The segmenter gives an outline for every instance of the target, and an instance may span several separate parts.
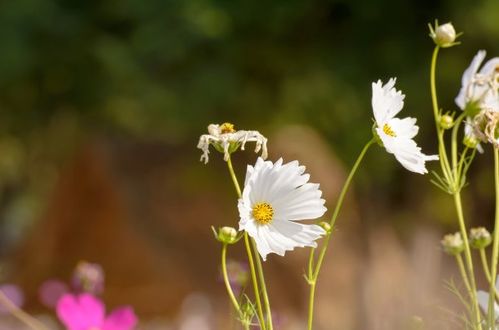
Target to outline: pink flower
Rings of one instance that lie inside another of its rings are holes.
[[[66,326],[67,330],[130,330],[134,329],[137,323],[137,318],[131,306],[120,307],[113,310],[106,318],[105,311],[105,307],[102,301],[90,294],[86,293],[80,295],[64,294],[58,302],[56,307],[57,315],[60,321]]]

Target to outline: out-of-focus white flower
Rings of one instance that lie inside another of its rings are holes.
[[[486,315],[488,314],[489,293],[478,289],[477,294],[477,299],[480,306]],[[499,305],[494,301],[494,313],[496,322],[499,321]],[[499,277],[497,277],[495,285],[496,290],[499,290]],[[494,328],[499,329],[499,325]]]
[[[224,153],[224,160],[227,161],[231,152],[236,151],[240,146],[243,151],[247,142],[256,142],[255,152],[258,153],[261,149],[261,157],[265,159],[267,158],[267,138],[257,131],[246,131],[242,130],[236,131],[233,124],[228,123],[224,123],[220,125],[216,124],[210,124],[208,127],[208,134],[201,135],[197,147],[203,151],[203,153],[200,160],[206,164],[209,159],[209,146],[212,145],[220,152]]]
[[[480,50],[473,59],[470,65],[465,71],[462,77],[462,85],[459,93],[455,100],[456,103],[463,111],[469,107],[476,107],[475,113],[482,109],[486,109],[499,112],[499,57],[493,58],[487,61],[479,71],[479,68],[487,53],[483,50]]]
[[[322,193],[319,189],[319,184],[309,183],[309,174],[304,174],[305,167],[299,165],[298,161],[294,161],[284,164],[282,158],[274,163],[266,161],[259,157],[254,167],[248,165],[243,193],[239,201],[238,206],[240,217],[239,230],[244,230],[255,240],[259,254],[265,260],[268,253],[274,253],[283,256],[286,251],[292,250],[296,247],[303,247],[307,246],[316,247],[316,240],[326,233],[324,229],[317,225],[300,224],[296,221],[319,218],[325,213],[326,209],[324,205],[325,201],[321,197]]]
[[[394,117],[403,109],[405,95],[393,88],[397,79],[392,78],[384,86],[379,79],[376,83],[372,83],[372,104],[376,125],[375,130],[387,152],[394,154],[395,158],[408,170],[417,173],[423,174],[427,173],[425,162],[431,160],[439,160],[437,155],[424,155],[413,139],[420,129],[416,125],[416,119],[408,117],[401,119]]]

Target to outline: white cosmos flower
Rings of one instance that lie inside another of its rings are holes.
[[[493,58],[486,62],[478,72],[478,70],[486,55],[485,50],[480,50],[473,59],[470,65],[463,74],[462,79],[462,85],[459,93],[455,100],[456,103],[463,111],[470,102],[477,102],[477,106],[481,109],[486,108],[495,111],[499,111],[499,57]]]
[[[408,117],[401,119],[394,117],[403,109],[405,95],[393,88],[397,79],[392,78],[384,86],[379,79],[376,83],[372,83],[372,103],[373,111],[376,123],[376,132],[388,153],[393,153],[395,157],[404,167],[410,171],[422,174],[428,173],[424,162],[431,160],[439,160],[437,155],[424,155],[413,139],[420,129],[416,125],[416,119]]]
[[[325,200],[321,198],[322,193],[319,189],[319,184],[309,183],[309,174],[304,173],[305,167],[299,165],[298,161],[294,161],[284,164],[282,158],[274,163],[266,161],[259,157],[254,167],[248,164],[244,188],[238,206],[240,217],[239,230],[244,230],[255,240],[259,254],[265,260],[268,253],[274,253],[283,256],[286,251],[292,250],[296,247],[317,247],[315,240],[325,234],[325,230],[317,225],[302,224],[296,221],[308,219],[315,219],[320,217],[327,211],[324,205]]]

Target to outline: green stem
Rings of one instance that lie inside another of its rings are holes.
[[[256,257],[256,261],[257,271],[260,282],[265,308],[265,312],[267,316],[267,325],[269,330],[273,330],[272,313],[271,314],[270,303],[266,287],[265,282],[266,284],[262,265],[255,242],[252,239],[252,243],[253,251]]]
[[[477,297],[477,293],[473,266],[470,247],[466,228],[464,218],[462,207],[461,196],[459,190],[453,194],[461,234],[463,239],[464,245],[464,252],[466,264],[467,271],[469,276],[470,292],[469,292],[472,304],[473,314],[476,319],[474,323],[477,325],[477,329],[482,330],[481,321],[481,317]]]
[[[491,276],[489,294],[489,304],[488,308],[489,320],[489,324],[494,324],[495,320],[495,310],[494,306],[495,300],[495,281],[497,274],[497,268],[499,253],[499,186],[499,153],[498,149],[494,147],[494,165],[495,199],[496,206],[495,213],[495,220],[493,238],[493,245],[491,261]]]
[[[245,245],[248,257],[248,261],[249,263],[252,282],[254,290],[258,316],[260,325],[262,330],[266,330],[266,324],[263,312],[262,304],[261,303],[259,286],[257,280],[257,276],[255,271],[255,267],[252,253],[248,234],[245,231],[244,236]],[[255,256],[258,258],[258,255]]]
[[[315,292],[317,280],[312,280],[314,281],[309,281],[310,288],[309,301],[309,307],[308,311],[309,315],[308,320],[308,330],[312,330],[313,328],[313,322],[314,308]]]
[[[238,313],[240,316],[241,312],[240,307],[238,302],[234,294],[229,280],[227,271],[226,260],[227,244],[224,243],[222,246],[222,257],[221,255],[222,269],[223,279],[230,299],[234,307],[234,308]]]
[[[311,251],[309,262],[309,274],[307,280],[310,286],[308,319],[308,330],[312,329],[314,311],[315,289],[317,280],[328,246],[336,221],[344,201],[347,192],[353,178],[361,162],[370,146],[377,141],[373,138],[364,146],[353,166],[349,174],[341,191],[330,221],[331,229],[326,235],[314,270],[312,272],[313,265],[313,261],[315,250]]]
[[[456,256],[456,260],[464,283],[468,293],[470,296],[472,290],[470,284],[464,265],[463,260],[461,254],[457,254]]]
[[[481,247],[479,251],[483,269],[484,273],[489,284],[491,283],[491,278],[490,271],[487,260],[486,253],[485,249]]]
[[[448,183],[452,181],[452,172],[450,168],[446,150],[445,145],[443,139],[443,132],[440,126],[440,115],[438,105],[436,89],[436,65],[438,54],[440,47],[436,46],[433,52],[431,63],[430,78],[430,86],[431,90],[432,106],[433,110],[439,145],[439,154],[442,171]]]
[[[464,251],[467,273],[468,273],[470,289],[470,297],[472,305],[472,316],[476,319],[474,323],[478,330],[482,330],[481,317],[476,294],[476,287],[469,242],[465,225],[461,201],[460,189],[459,185],[461,180],[458,176],[454,174],[457,169],[457,128],[453,131],[451,148],[454,168],[450,167],[443,137],[444,133],[439,123],[440,117],[436,88],[436,66],[438,54],[440,47],[436,46],[433,52],[431,63],[430,76],[430,84],[432,104],[439,146],[439,154],[442,171],[449,185],[452,184],[452,196],[453,194],[461,234],[465,245]]]
[[[235,187],[238,198],[241,198],[242,195],[240,186],[238,181],[234,170],[233,167],[230,155],[229,156],[227,162],[228,167],[231,178],[233,182],[234,187]]]
[[[456,184],[457,183],[459,182],[458,177],[459,172],[458,163],[457,139],[458,131],[462,121],[465,117],[465,113],[464,112],[457,118],[456,119],[454,125],[452,129],[451,144],[451,151],[452,163],[453,175],[455,179]],[[459,189],[458,187],[455,188]]]
[[[8,312],[31,329],[36,330],[48,330],[46,326],[41,322],[17,306],[5,295],[3,291],[0,290],[0,305],[4,307]]]
[[[255,299],[257,307],[257,312],[260,322],[261,330],[267,330],[265,317],[264,317],[262,305],[260,295],[260,290],[258,281],[257,277],[257,273],[255,270],[255,264],[252,251],[251,246],[255,247],[252,238],[250,244],[250,239],[246,231],[244,237],[245,245],[249,263],[251,276],[255,295]],[[255,256],[257,260],[258,274],[261,286],[263,291],[264,296],[265,308],[268,314],[269,321],[267,322],[272,323],[270,311],[270,306],[264,279],[262,266],[260,262],[258,253],[255,248]],[[240,199],[242,196],[241,189],[234,170],[233,167],[230,154],[227,161],[229,171],[237,194]]]

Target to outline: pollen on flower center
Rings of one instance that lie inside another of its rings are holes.
[[[271,205],[265,202],[255,203],[252,210],[252,214],[254,218],[258,223],[263,225],[268,224],[272,221],[274,213],[274,211]]]
[[[388,124],[384,124],[383,128],[383,132],[387,135],[392,137],[396,137],[396,134]]]
[[[226,122],[220,125],[220,132],[223,134],[229,133],[233,133],[235,132],[234,125],[230,123]]]

